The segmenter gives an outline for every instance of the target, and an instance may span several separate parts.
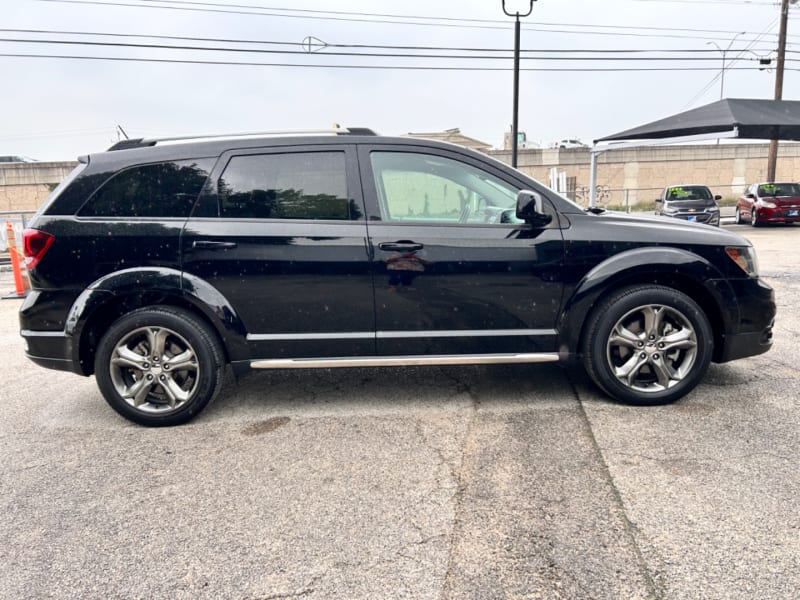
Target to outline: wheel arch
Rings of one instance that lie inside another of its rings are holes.
[[[718,270],[704,258],[686,250],[671,248],[640,248],[616,255],[598,265],[585,275],[567,301],[559,319],[560,344],[563,359],[578,358],[569,354],[569,349],[574,349],[577,355],[582,354],[587,333],[595,308],[605,296],[625,287],[647,284],[659,285],[679,290],[697,302],[703,310],[713,332],[714,349],[713,360],[717,359],[723,346],[724,332],[730,328],[733,321],[732,314],[738,315],[738,308],[733,291]]]
[[[204,321],[220,338],[226,363],[249,358],[246,341],[246,334],[243,323],[231,306],[220,293],[206,282],[194,277],[188,277],[177,270],[162,268],[136,269],[118,271],[108,275],[90,285],[74,302],[69,312],[64,331],[78,342],[72,346],[84,375],[92,375],[94,368],[94,354],[100,339],[117,318],[136,309],[151,306],[170,306],[184,309]]]

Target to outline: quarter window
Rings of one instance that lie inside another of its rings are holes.
[[[341,152],[309,152],[301,153],[235,156],[230,161],[218,182],[220,216],[230,218],[300,219],[337,220],[358,219],[362,214],[348,198],[345,154]]]
[[[373,152],[370,156],[383,220],[404,222],[425,221],[447,223],[520,223],[515,214],[517,189],[488,173],[471,165],[440,156],[405,152]]]
[[[79,212],[79,216],[94,217],[113,217],[186,218],[190,213],[193,205],[206,179],[214,161],[209,159],[202,159],[144,165],[127,169],[118,173],[97,190]]]

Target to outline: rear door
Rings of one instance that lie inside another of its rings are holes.
[[[359,145],[359,156],[368,214],[369,235],[374,257],[377,350],[380,355],[483,354],[530,352],[551,352],[557,349],[555,330],[562,292],[563,239],[555,211],[550,226],[535,229],[515,217],[516,193],[523,185],[499,167],[456,151],[413,145]]]
[[[245,324],[252,359],[374,355],[374,311],[369,257],[367,252],[365,214],[358,176],[354,146],[334,144],[231,151],[223,155],[211,176],[210,183],[187,224],[182,240],[183,270],[212,284],[228,301]]]

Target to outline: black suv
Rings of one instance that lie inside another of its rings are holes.
[[[85,158],[44,203],[24,233],[24,247],[33,289],[20,309],[21,326],[29,357],[41,366],[95,376],[105,398],[121,415],[146,426],[184,423],[201,411],[218,392],[226,364],[239,375],[253,368],[286,368],[511,363],[580,360],[599,387],[617,400],[640,405],[673,402],[697,386],[709,364],[762,353],[770,348],[775,305],[772,289],[759,279],[752,244],[733,233],[655,218],[586,210],[502,163],[462,147],[418,139],[378,137],[368,130],[338,130],[328,135],[210,139],[203,141],[130,140]]]

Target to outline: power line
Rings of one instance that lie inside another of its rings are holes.
[[[382,70],[417,70],[440,71],[510,71],[512,68],[498,67],[438,66],[402,65],[356,65],[334,64],[288,63],[272,63],[249,61],[216,61],[189,59],[175,59],[70,55],[7,53],[0,53],[0,57],[58,59],[132,62],[211,65],[226,66],[254,66],[300,68],[353,69]],[[708,71],[717,70],[717,67],[620,67],[606,68],[600,67],[588,68],[547,68],[527,67],[520,70],[531,72],[635,72],[658,71]],[[735,67],[727,70],[752,70],[757,67]]]
[[[45,35],[61,35],[95,37],[128,38],[141,38],[199,42],[276,45],[300,47],[304,46],[304,42],[295,42],[255,39],[199,37],[146,34],[75,31],[71,30],[21,29],[0,28],[0,32]],[[633,54],[640,53],[699,54],[716,54],[718,50],[710,48],[657,48],[599,49],[595,48],[579,49],[574,48],[564,49],[555,49],[539,48],[537,49],[520,49],[525,53],[582,54]],[[493,52],[508,53],[512,51],[508,48],[462,47],[403,45],[344,44],[323,42],[325,48],[347,48],[401,50],[455,51],[472,52]],[[731,49],[730,52],[738,52],[738,49]]]
[[[53,45],[71,45],[97,47],[172,50],[216,52],[229,52],[251,54],[309,55],[304,50],[249,48],[238,48],[206,46],[193,46],[120,42],[98,42],[78,40],[69,40],[9,38],[0,38],[0,43],[27,43]],[[636,61],[667,62],[706,61],[717,60],[714,56],[669,56],[665,57],[621,56],[573,56],[524,56],[523,60],[552,61],[603,61],[607,62]],[[327,51],[318,56],[331,56],[381,58],[419,58],[482,60],[508,60],[506,56],[488,55],[437,54],[369,52],[349,52]]]
[[[145,5],[117,0],[108,0],[103,2],[98,0],[33,0],[40,2],[117,7],[129,7],[143,9],[156,9],[197,12],[307,19],[367,23],[484,29],[507,30],[509,25],[503,21],[471,19],[460,19],[461,23],[450,22],[458,20],[445,17],[435,17],[395,16],[391,19],[385,18],[351,18],[356,16],[373,14],[371,13],[346,13],[344,11],[332,12],[328,14],[348,14],[350,18],[338,16],[326,16],[307,14],[298,15],[263,12],[256,12],[252,10],[235,10],[228,8],[208,8],[208,6],[219,6],[228,7],[236,5],[224,5],[208,3],[191,3],[204,4],[205,8],[185,6]],[[651,34],[643,33],[634,33],[619,30],[635,29],[639,31],[685,31],[701,33],[717,33],[729,35],[736,32],[724,30],[700,30],[650,27],[565,24],[554,24],[559,27],[585,28],[578,31],[559,29],[541,29],[540,26],[551,26],[546,23],[538,23],[539,27],[523,26],[525,30],[532,31],[578,35],[606,35],[653,38]],[[708,39],[706,35],[685,35],[661,33],[661,38],[690,39]],[[615,31],[586,31],[587,28],[595,29],[599,27],[613,29]],[[259,10],[278,10],[285,11],[293,9],[264,9],[253,7]],[[424,19],[443,21],[449,22],[429,22]],[[173,2],[177,0],[158,0],[164,2]],[[467,24],[467,22],[487,23],[483,24]],[[492,26],[488,23],[500,23]]]

